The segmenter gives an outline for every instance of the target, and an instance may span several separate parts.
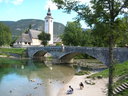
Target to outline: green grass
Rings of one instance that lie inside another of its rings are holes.
[[[21,64],[21,65],[26,61],[24,60],[17,59],[5,58],[0,58],[0,65],[3,65],[1,66],[5,65],[6,67],[6,65],[17,64]]]
[[[123,91],[118,94],[114,95],[115,96],[128,96],[128,89],[124,91]]]
[[[123,75],[127,75],[128,73],[128,61],[125,62],[121,64],[117,64],[113,67],[115,67],[114,73],[114,77],[118,77]],[[89,77],[93,77],[93,78],[98,76],[102,76],[101,75],[106,78],[107,76],[108,78],[108,69],[105,70],[100,72],[92,75]]]
[[[24,53],[26,49],[20,48],[0,48],[1,55],[2,54],[7,53],[13,53],[21,55],[23,54],[23,51]],[[4,53],[2,53],[2,52],[3,52]]]
[[[127,82],[128,82],[128,78],[126,78],[128,75],[128,61],[125,62],[121,64],[117,64],[113,67],[115,67],[114,74],[114,78],[118,78],[118,80],[117,81],[113,83],[113,88],[115,88],[122,84],[122,83]],[[92,75],[88,77],[91,78],[95,78],[96,77],[97,78],[99,76],[103,76],[101,77],[107,78],[108,76],[108,69],[107,69],[103,71]],[[121,93],[114,95],[115,96],[128,96],[128,89],[126,90],[121,92]]]
[[[76,75],[80,75],[91,74],[89,73],[91,72],[87,71],[81,70],[83,71],[80,71],[74,74]]]

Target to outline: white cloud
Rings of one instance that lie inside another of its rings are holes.
[[[57,10],[58,9],[56,5],[56,4],[51,1],[47,1],[45,8],[46,9],[50,8],[52,10]]]
[[[22,4],[24,0],[13,0],[11,3],[15,4],[13,5],[18,5]]]
[[[58,9],[55,3],[52,2],[52,0],[47,0],[47,2],[45,8],[46,9],[48,9],[50,7],[51,10],[57,10]],[[90,1],[91,0],[76,0],[74,1],[79,1],[83,4],[87,3],[88,5]]]
[[[0,3],[11,3],[15,5],[19,5],[23,3],[24,0],[0,0]]]

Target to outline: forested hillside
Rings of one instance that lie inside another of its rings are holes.
[[[17,22],[11,21],[0,21],[1,22],[5,24],[10,27],[12,33],[12,37],[19,37],[17,36],[21,35],[22,32],[26,32],[24,31],[28,29],[26,28],[29,28],[30,23],[32,27],[32,29],[43,30],[44,30],[44,21],[43,20],[33,19],[22,19],[24,20],[15,21]],[[59,35],[63,33],[64,31],[65,26],[63,24],[56,22],[55,21],[53,27],[54,25],[53,33],[54,31],[54,35]]]

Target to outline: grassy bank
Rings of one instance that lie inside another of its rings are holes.
[[[114,88],[120,85],[125,82],[128,82],[128,61],[125,62],[121,64],[117,64],[114,66],[115,70],[114,71],[114,75],[113,75],[115,79],[114,82],[113,86]],[[92,75],[88,78],[92,77],[90,78],[95,78],[102,77],[107,78],[108,76],[108,69],[107,69],[103,71]],[[116,96],[127,96],[128,94],[128,89],[124,91],[119,94],[116,94]]]
[[[7,57],[12,56],[10,55],[15,55],[16,54],[23,57],[24,55],[25,57],[25,50],[27,49],[19,48],[0,48],[0,55]],[[17,57],[16,55],[15,57]]]
[[[26,61],[24,60],[17,59],[5,58],[0,58],[0,65],[3,65],[1,66],[6,65],[4,66],[9,65],[16,64],[21,65]]]
[[[115,68],[114,73],[114,77],[119,77],[125,75],[127,75],[128,73],[128,61],[125,62],[121,64],[117,64],[113,67]],[[107,76],[108,78],[108,69],[105,70],[100,72],[92,75],[89,77],[94,77],[101,76],[106,78]]]
[[[21,54],[27,49],[19,48],[0,48],[0,52],[5,52],[6,54],[6,52],[10,53]]]

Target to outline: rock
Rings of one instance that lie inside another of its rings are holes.
[[[102,79],[103,77],[104,76],[100,75],[96,77],[99,79]]]
[[[85,80],[86,85],[87,84],[94,85],[95,83],[90,80]]]

